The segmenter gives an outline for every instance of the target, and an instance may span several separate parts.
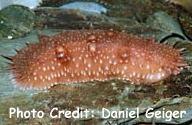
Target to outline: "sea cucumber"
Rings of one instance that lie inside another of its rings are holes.
[[[183,68],[187,67],[187,65],[179,50],[167,45],[158,43],[152,38],[144,38],[122,32],[109,30],[72,30],[68,31],[64,31],[54,36],[41,36],[39,39],[40,43],[30,44],[18,51],[16,55],[10,57],[11,61],[10,67],[11,73],[16,84],[24,88],[46,89],[56,84],[96,81],[104,81],[112,79],[118,79],[131,81],[131,83],[138,84],[151,84],[164,79],[170,76],[179,74]]]

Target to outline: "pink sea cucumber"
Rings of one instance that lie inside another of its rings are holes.
[[[45,89],[57,84],[68,83],[85,82],[94,80],[103,81],[113,79],[119,79],[131,81],[132,83],[139,84],[150,84],[166,78],[173,74],[173,75],[177,75],[181,70],[187,66],[187,64],[181,55],[179,50],[167,45],[158,43],[153,39],[148,39],[132,35],[122,32],[107,30],[74,30],[70,31],[65,31],[53,36],[40,36],[40,43],[30,44],[24,48],[19,50],[17,54],[11,57],[12,62],[10,65],[12,75],[15,82],[22,87],[26,88]]]

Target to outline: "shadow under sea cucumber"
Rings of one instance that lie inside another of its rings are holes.
[[[64,31],[53,36],[40,36],[39,43],[30,44],[18,51],[17,54],[9,58],[13,62],[9,65],[11,73],[16,84],[24,88],[45,89],[49,88],[55,84],[72,83],[92,81],[104,81],[112,79],[121,79],[130,81],[135,84],[151,84],[164,79],[170,76],[179,74],[181,70],[187,66],[187,64],[184,60],[179,50],[167,45],[158,43],[153,39],[148,39],[121,32],[109,30],[71,30],[69,31]]]

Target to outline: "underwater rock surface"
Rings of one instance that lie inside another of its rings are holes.
[[[73,2],[71,3],[65,4],[59,7],[59,8],[64,9],[71,9],[83,11],[97,13],[101,14],[102,13],[106,13],[107,11],[107,9],[103,6],[93,2]]]
[[[161,81],[159,85],[150,86],[142,85],[132,85],[125,81],[117,80],[113,80],[105,82],[89,82],[86,84],[79,83],[74,85],[57,85],[46,91],[23,91],[18,88],[16,89],[9,78],[9,72],[7,69],[8,61],[2,57],[0,57],[0,124],[14,124],[16,123],[20,125],[31,124],[46,124],[95,124],[110,124],[114,125],[119,124],[148,124],[152,123],[167,124],[182,124],[187,123],[191,124],[192,116],[192,69],[185,70],[175,77]],[[110,4],[117,5],[123,8],[110,10],[108,7],[107,14],[98,14],[98,13],[91,15],[85,12],[73,11],[68,11],[65,9],[40,7],[34,10],[37,17],[43,17],[37,25],[35,22],[35,29],[24,35],[19,35],[14,39],[0,39],[0,55],[11,56],[16,54],[15,49],[20,49],[26,46],[26,42],[34,43],[38,42],[38,35],[40,34],[53,35],[65,29],[80,29],[84,28],[109,29],[114,28],[112,29],[124,30],[124,32],[147,36],[154,36],[157,41],[159,41],[163,38],[171,33],[176,33],[183,36],[181,28],[175,17],[176,13],[172,7],[168,8],[162,1],[146,0],[133,0],[125,1],[113,0],[107,2]],[[67,119],[63,118],[59,119],[52,119],[47,116],[49,112],[53,107],[57,107],[60,109],[74,110],[78,107],[95,111],[95,118],[81,119]],[[156,108],[155,110],[162,110],[165,108],[172,111],[177,110],[183,110],[187,112],[182,119],[172,119],[171,121],[167,121],[163,118],[157,119],[152,119],[146,118],[143,114],[148,106]],[[100,111],[102,107],[108,108],[110,111],[117,110],[124,110],[128,108],[133,111],[137,106],[141,109],[139,118],[129,119],[102,119]],[[34,108],[37,110],[42,110],[47,114],[43,119],[19,119],[14,117],[10,119],[9,116],[8,111],[10,107],[15,107],[17,106],[24,110],[29,110]],[[192,46],[191,41],[177,38],[177,39],[174,38],[168,39],[162,44],[169,44],[178,49],[185,48],[182,54],[187,60],[189,65],[192,66]],[[189,34],[191,32],[190,25],[187,26]],[[6,31],[7,28],[2,28],[0,31]],[[7,38],[9,32],[3,35]],[[188,17],[184,21],[189,22]],[[65,1],[67,0],[54,0],[56,1]],[[139,8],[135,5],[141,5]],[[164,11],[159,13],[159,10]],[[150,18],[150,21],[145,22]],[[108,0],[101,0],[106,2]],[[181,14],[184,12],[180,10]],[[157,24],[158,28],[154,26]]]
[[[17,38],[23,36],[28,33],[32,30],[35,22],[35,14],[28,8],[23,6],[17,5],[12,5],[8,7],[1,10],[0,13],[0,39],[5,38],[10,39]]]
[[[0,10],[10,5],[21,5],[27,7],[31,9],[33,9],[40,5],[40,3],[43,1],[39,0],[26,0],[28,1],[24,0],[0,0]]]

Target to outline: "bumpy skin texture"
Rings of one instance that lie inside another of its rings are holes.
[[[35,44],[31,44],[19,51],[16,55],[12,57],[12,64],[10,65],[13,78],[17,84],[25,88],[46,89],[56,84],[65,83],[85,82],[94,80],[103,81],[113,79],[121,79],[130,81],[136,84],[150,84],[164,79],[173,74],[176,75],[187,65],[181,56],[179,51],[167,45],[157,43],[152,39],[146,39],[121,32],[101,30],[77,30],[73,31],[65,31],[56,35],[51,37],[45,36],[40,36],[40,42]]]

